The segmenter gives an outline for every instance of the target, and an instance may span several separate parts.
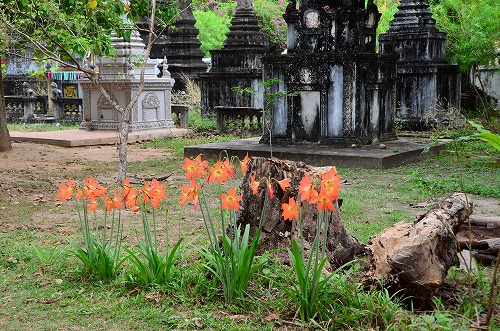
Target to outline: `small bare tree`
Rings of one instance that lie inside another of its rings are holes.
[[[70,1],[6,0],[0,7],[0,18],[6,31],[12,31],[10,40],[14,40],[9,54],[15,56],[23,56],[22,49],[27,45],[34,48],[36,60],[45,60],[82,72],[95,86],[119,115],[119,141],[118,152],[119,166],[117,179],[120,183],[125,179],[127,172],[127,149],[130,124],[130,114],[144,88],[144,79],[146,66],[152,47],[158,36],[158,30],[154,25],[158,21],[160,29],[167,27],[179,10],[174,2],[150,0],[98,0],[80,0]],[[132,61],[137,60],[140,65],[140,77],[138,89],[127,106],[122,107],[111,97],[111,93],[99,78],[99,74],[93,66],[85,66],[81,60],[89,54],[100,56],[114,56],[111,35],[113,33],[127,41],[138,28],[133,22],[138,22],[142,19],[148,19],[146,27],[149,37],[142,58],[128,60]]]

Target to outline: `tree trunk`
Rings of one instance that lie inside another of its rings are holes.
[[[3,76],[1,60],[2,60],[2,56],[0,56],[0,152],[8,151],[12,149],[11,138],[7,126],[5,100],[4,95]]]
[[[298,221],[291,222],[283,220],[281,205],[293,196],[298,200],[298,185],[303,176],[308,173],[311,179],[316,178],[324,168],[315,168],[306,166],[303,162],[298,163],[290,161],[257,157],[251,159],[248,165],[248,170],[242,183],[240,191],[243,195],[238,222],[242,224],[250,224],[252,236],[260,224],[261,212],[265,209],[262,233],[258,253],[270,250],[276,250],[276,254],[285,264],[290,262],[286,248],[291,246],[292,239],[300,242]],[[343,225],[339,210],[339,204],[335,202],[335,211],[329,213],[328,218],[327,255],[331,263],[335,266],[339,266],[351,260],[358,254],[363,252],[363,245],[358,240],[347,233]],[[304,203],[301,208],[302,230],[306,249],[312,245],[316,232],[316,223],[317,213],[316,206]],[[269,201],[268,207],[264,207],[267,180],[271,180],[275,196]],[[285,178],[291,178],[291,186],[285,193],[274,180],[281,180]],[[260,182],[258,195],[252,194],[250,175],[255,176],[255,180]]]

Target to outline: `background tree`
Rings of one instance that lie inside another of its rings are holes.
[[[158,7],[156,0],[134,0],[130,1],[106,0],[72,0],[50,1],[28,0],[5,0],[0,3],[0,20],[10,35],[10,46],[7,50],[10,56],[23,56],[22,50],[27,44],[34,48],[34,53],[37,61],[48,61],[83,72],[86,77],[97,87],[102,94],[120,115],[119,128],[119,141],[118,156],[119,162],[118,181],[124,181],[127,171],[127,149],[131,110],[135,105],[144,86],[144,73],[152,45],[156,39],[158,30],[154,28],[157,21],[160,28],[165,28],[178,11],[174,1],[170,2],[166,0],[158,1]],[[98,56],[113,56],[112,33],[128,41],[132,33],[137,30],[137,26],[132,22],[139,22],[141,17],[147,17],[149,37],[142,59],[129,59],[130,63],[135,63],[141,67],[140,82],[137,92],[128,105],[123,108],[112,99],[109,92],[100,83],[98,74],[92,66],[84,66],[82,59],[90,54]]]
[[[2,25],[0,32],[0,94],[0,152],[11,150],[12,146],[9,132],[7,127],[6,112],[4,96],[3,77],[3,72],[4,68],[3,64],[4,58],[4,52],[7,45],[7,36],[4,32],[4,28]]]
[[[200,31],[198,38],[202,44],[201,48],[209,58],[211,50],[221,49],[231,22],[236,4],[237,0],[197,0],[193,2],[193,13],[196,19],[196,26]],[[282,16],[286,7],[286,0],[253,0],[253,4],[254,10],[258,17],[260,27],[262,32],[266,33],[271,42],[278,44],[284,50],[286,46],[286,24]]]

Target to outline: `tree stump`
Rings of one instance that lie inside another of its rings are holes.
[[[270,180],[274,191],[274,196],[269,202],[264,214],[263,226],[258,253],[270,250],[275,250],[276,254],[284,263],[290,263],[289,258],[285,248],[290,247],[293,239],[300,243],[298,221],[291,222],[283,220],[281,205],[288,202],[289,198],[294,196],[298,202],[298,190],[299,182],[307,172],[311,179],[318,177],[320,172],[325,172],[330,168],[318,168],[307,166],[303,163],[270,158],[255,157],[249,161],[248,170],[242,182],[240,191],[243,196],[240,206],[240,212],[237,223],[250,224],[252,237],[258,227],[264,206],[267,183],[266,179],[282,180],[289,177],[291,186],[284,192],[274,180]],[[363,245],[355,238],[349,235],[343,225],[339,210],[339,204],[335,201],[335,211],[329,213],[328,217],[327,256],[334,268],[354,259],[356,255],[364,251]],[[316,221],[317,216],[316,207],[307,203],[303,203],[301,208],[302,230],[306,252],[312,244],[316,233]],[[259,190],[257,195],[252,194],[250,174],[254,176],[256,181],[260,181]]]
[[[366,274],[368,283],[375,283],[380,280],[391,292],[411,299],[414,307],[426,307],[432,292],[441,285],[459,250],[459,245],[455,236],[462,222],[466,220],[472,211],[472,202],[468,201],[464,193],[456,193],[446,199],[437,207],[420,216],[414,223],[400,222],[391,227],[384,230],[378,235],[372,237],[366,247],[370,254],[369,270]]]

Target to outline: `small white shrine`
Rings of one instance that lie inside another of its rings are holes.
[[[140,79],[140,69],[135,67],[133,62],[144,53],[145,46],[137,32],[131,36],[131,40],[127,42],[115,35],[113,37],[113,43],[115,50],[115,58],[98,58],[99,78],[100,83],[109,94],[114,102],[125,108],[138,91]],[[165,59],[163,65],[163,74],[161,78],[157,77],[157,60],[148,59],[144,81],[144,87],[136,104],[131,112],[130,125],[130,131],[139,131],[170,128],[175,128],[171,113],[171,91],[175,80],[171,78]],[[121,116],[107,99],[90,80],[81,80],[80,84],[83,91],[83,121],[90,122],[93,130],[118,130]],[[84,123],[80,127],[85,128]]]

